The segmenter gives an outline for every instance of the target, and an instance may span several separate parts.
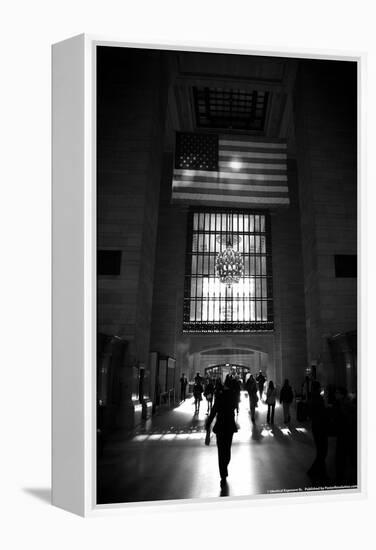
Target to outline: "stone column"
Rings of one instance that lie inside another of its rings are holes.
[[[153,285],[159,197],[159,187],[162,165],[164,129],[167,101],[168,79],[164,52],[129,48],[98,47],[97,148],[98,230],[97,234],[98,250],[121,250],[121,260],[120,275],[98,276],[98,327],[101,332],[122,337],[128,342],[129,347],[120,376],[122,403],[118,416],[118,425],[128,427],[133,425],[133,395],[137,390],[138,381],[133,369],[134,365],[141,363],[148,369],[148,363]]]

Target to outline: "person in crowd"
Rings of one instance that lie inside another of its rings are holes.
[[[239,412],[239,407],[241,391],[241,385],[240,380],[236,377],[238,376],[233,376],[232,381],[232,386],[234,393],[235,397],[236,409],[236,413],[238,416]]]
[[[326,408],[324,400],[321,394],[321,387],[319,382],[315,380],[312,382],[311,397],[311,413],[310,411],[312,431],[316,452],[315,460],[307,472],[311,479],[316,482],[321,482],[327,480],[326,463],[326,458],[328,450],[328,420]]]
[[[283,407],[284,423],[289,423],[291,419],[290,412],[290,407],[293,400],[293,391],[289,383],[289,379],[285,379],[284,383],[280,392],[279,400]]]
[[[216,399],[218,395],[222,392],[223,388],[223,385],[220,377],[217,377],[216,382],[215,380],[214,391],[214,399]]]
[[[211,411],[213,402],[214,392],[214,385],[211,379],[208,379],[208,380],[205,386],[204,395],[207,401],[207,413],[208,415]]]
[[[252,374],[251,374],[248,379],[246,383],[246,389],[248,393],[249,399],[249,405],[251,416],[252,423],[253,422],[255,422],[255,409],[257,405],[258,400],[257,391],[257,385],[255,380]]]
[[[222,489],[227,483],[228,471],[228,467],[231,457],[231,449],[233,434],[237,432],[237,428],[234,416],[234,411],[236,406],[231,378],[228,374],[222,388],[218,393],[210,414],[207,419],[205,428],[209,432],[212,421],[216,419],[213,431],[216,435],[218,454],[218,462]]]
[[[336,396],[337,390],[342,391],[342,388],[337,388],[335,384],[329,383],[326,387],[326,401],[328,405],[330,405],[334,406],[336,402]]]
[[[263,390],[266,379],[261,370],[260,370],[257,376],[256,375],[256,380],[258,387],[260,399],[262,401]]]
[[[275,405],[276,401],[276,390],[274,386],[274,384],[270,379],[268,386],[266,397],[266,403],[268,407],[267,412],[267,423],[269,423],[273,424],[274,422]]]
[[[196,372],[196,374],[194,380],[195,384],[197,382],[202,383],[202,379],[200,373],[201,372]]]
[[[186,399],[186,390],[188,382],[186,377],[184,373],[183,373],[181,378],[180,379],[180,385],[181,393],[180,397],[181,401],[185,401]]]
[[[303,399],[307,400],[308,402],[311,398],[312,381],[311,377],[308,375],[306,375],[304,380],[302,384],[302,393]]]
[[[198,379],[194,384],[193,389],[193,393],[195,408],[195,414],[197,413],[198,415],[200,407],[200,404],[202,400],[203,387],[201,383],[201,379]]]

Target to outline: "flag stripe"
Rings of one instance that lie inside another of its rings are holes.
[[[188,203],[194,203],[232,205],[244,206],[244,204],[269,207],[276,206],[284,206],[289,204],[287,168],[287,143],[283,140],[269,140],[265,138],[258,139],[245,136],[219,136],[218,143],[218,170],[186,169],[173,169],[172,196],[173,201]],[[187,155],[195,159],[195,151],[189,148]]]
[[[236,203],[250,203],[260,203],[269,205],[272,204],[282,204],[289,205],[289,199],[284,197],[268,197],[264,196],[260,197],[238,196],[222,195],[212,195],[195,193],[195,194],[190,193],[186,193],[176,192],[174,194],[174,198],[179,200],[190,201],[205,201],[214,202],[212,201],[223,203],[229,202]]]
[[[287,191],[287,187],[283,188],[277,187],[270,188],[266,191],[263,185],[256,189],[253,185],[251,191],[245,187],[239,189],[235,189],[231,186],[227,186],[223,184],[221,187],[217,186],[207,187],[207,186],[199,188],[192,186],[183,187],[185,188],[179,187],[178,191],[174,193],[174,195],[181,192],[186,194],[189,193],[195,194],[199,192],[199,194],[215,195],[219,192],[224,196],[234,195],[236,193],[237,196],[250,196],[251,193],[252,196],[264,196],[268,193],[271,197],[275,195],[284,196],[282,195],[288,196]]]
[[[256,185],[250,185],[247,183],[243,184],[207,182],[207,181],[200,182],[199,186],[194,184],[190,181],[182,181],[176,182],[174,179],[173,184],[174,190],[184,190],[186,193],[188,189],[193,192],[203,189],[207,190],[211,189],[224,191],[229,190],[233,192],[253,192],[288,193],[288,186]]]
[[[219,170],[225,170],[230,169],[236,171],[243,171],[252,172],[255,170],[263,170],[261,171],[270,170],[278,170],[283,172],[287,170],[287,164],[267,163],[251,163],[242,161],[241,157],[233,157],[226,160],[219,160]],[[240,163],[239,168],[234,168],[231,164],[235,161]]]
[[[250,150],[244,151],[240,151],[238,147],[233,149],[229,149],[223,150],[219,152],[219,158],[222,158],[224,156],[232,156],[234,159],[234,156],[241,156],[246,158],[276,160],[287,160],[287,155],[283,152],[272,152],[274,153],[269,152],[251,151]]]
[[[249,151],[243,152],[238,150],[234,151],[225,151],[220,151],[218,155],[218,161],[226,161],[239,160],[243,162],[255,163],[272,164],[280,164],[287,165],[287,160],[284,158],[278,158],[264,157],[259,157],[255,151],[255,156],[247,156],[246,152],[253,152]],[[280,153],[284,156],[285,156],[285,153]]]
[[[259,149],[259,148],[270,149],[281,149],[286,150],[288,145],[284,142],[279,143],[273,142],[266,142],[252,141],[248,139],[243,141],[244,140],[235,139],[237,140],[220,138],[219,141],[219,147],[224,148],[227,146],[233,147],[250,149],[254,148]]]
[[[208,181],[215,180],[219,182],[232,180],[263,181],[287,181],[287,174],[282,174],[278,175],[274,174],[267,174],[263,173],[259,174],[249,174],[241,172],[228,172],[220,171],[210,172],[210,171],[178,169],[174,171],[174,179],[188,179],[192,181]]]

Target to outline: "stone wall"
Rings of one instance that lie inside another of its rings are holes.
[[[295,114],[298,174],[300,187],[300,200],[304,271],[304,282],[307,328],[308,360],[317,364],[322,381],[330,381],[334,375],[334,367],[329,352],[327,341],[330,336],[355,329],[357,319],[356,278],[336,278],[334,267],[334,254],[357,254],[357,179],[356,146],[357,125],[356,112],[356,63],[347,62],[301,61],[298,69],[295,105]]]
[[[125,369],[121,377],[123,400],[129,402],[137,393],[138,368],[147,364],[148,359],[158,211],[160,175],[162,166],[164,126],[166,115],[168,81],[163,53],[157,51],[99,47],[98,52],[98,75],[97,122],[98,129],[97,152],[97,250],[120,250],[122,254],[120,275],[98,276],[97,326],[99,332],[123,338],[128,344],[125,359]]]
[[[156,233],[158,218],[159,187],[167,94],[167,81],[160,52],[101,47],[98,52],[98,168],[97,175],[98,215],[97,248],[122,250],[121,276],[98,276],[98,327],[103,332],[120,336],[133,343],[132,348],[138,360],[146,360],[148,344],[144,337],[149,334]]]

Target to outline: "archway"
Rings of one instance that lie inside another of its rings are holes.
[[[247,347],[234,347],[209,348],[198,352],[198,360],[196,363],[198,369],[203,376],[209,367],[220,366],[224,373],[227,365],[228,370],[233,366],[240,366],[244,372],[255,374],[262,370],[267,378],[271,378],[275,375],[271,372],[270,364],[268,360],[268,353],[259,349]]]

